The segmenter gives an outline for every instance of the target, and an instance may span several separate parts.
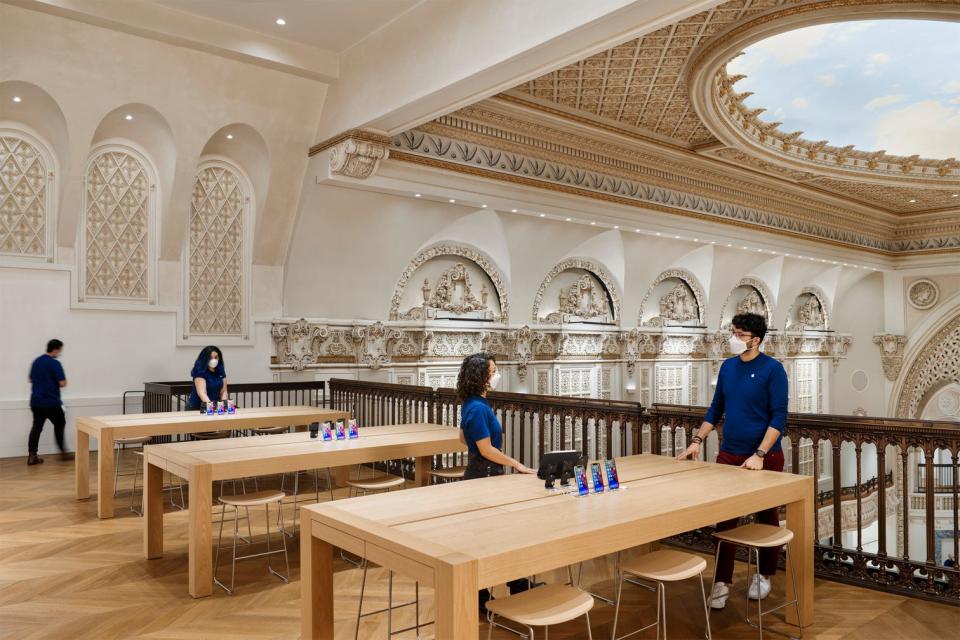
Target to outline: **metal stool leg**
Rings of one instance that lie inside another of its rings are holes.
[[[793,558],[790,548],[789,542],[785,547],[785,551],[791,576],[791,581],[793,589],[794,599],[793,605],[794,604],[797,617],[797,625],[799,629],[799,637],[802,638],[803,634],[803,627],[801,613],[799,605],[799,593],[797,589],[796,576],[794,569]]]
[[[705,612],[706,634],[707,640],[712,640],[709,617],[709,610],[710,608],[707,599],[702,571],[699,575],[700,584]]]
[[[362,561],[362,567],[363,569],[362,574],[360,595],[356,622],[355,635],[355,640],[358,640],[359,634],[359,627],[362,615],[363,600],[368,569],[368,564],[365,558]]]
[[[142,456],[137,456],[135,461],[134,482],[131,492],[129,510],[139,516],[142,516],[143,512],[142,501],[143,499],[141,491],[141,507],[139,511],[137,511],[134,505],[137,491],[137,479],[140,473]]]

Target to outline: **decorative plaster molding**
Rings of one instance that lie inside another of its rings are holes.
[[[619,296],[608,273],[599,263],[588,258],[580,257],[572,257],[561,261],[550,270],[542,282],[535,296],[532,311],[532,319],[535,323],[543,321],[539,316],[539,311],[548,285],[564,271],[572,269],[581,269],[587,271],[597,278],[606,290],[612,303],[613,322],[619,322],[621,315],[621,305]]]
[[[723,323],[727,320],[726,315],[726,310],[731,300],[733,293],[737,288],[744,287],[748,287],[754,289],[759,298],[763,308],[762,314],[765,318],[767,323],[768,331],[774,330],[774,318],[771,304],[772,296],[768,287],[761,279],[750,276],[747,276],[740,279],[728,296],[723,305],[720,316],[722,325],[720,329],[726,329],[729,325],[723,327]],[[741,312],[739,308],[731,316]]]
[[[928,340],[911,363],[908,370],[901,389],[896,412],[896,417],[915,418],[921,414],[921,403],[925,401],[931,391],[942,383],[960,381],[960,316],[957,316]]]
[[[425,249],[416,255],[401,275],[395,288],[391,301],[389,320],[400,320],[400,305],[404,291],[410,279],[417,269],[429,260],[440,256],[449,255],[463,257],[473,262],[484,271],[494,285],[499,299],[501,312],[500,317],[494,319],[507,323],[509,316],[509,299],[502,275],[485,254],[474,248],[462,245],[443,243]]]
[[[895,382],[899,376],[903,362],[903,357],[907,340],[906,335],[882,334],[873,337],[873,343],[880,347],[881,355],[881,361],[885,377],[891,382]]]
[[[389,142],[375,141],[353,137],[348,137],[330,148],[329,161],[331,174],[358,179],[367,179],[375,172],[381,160],[385,159],[389,153]]]
[[[507,333],[507,339],[514,345],[512,357],[516,363],[518,376],[521,380],[525,379],[528,365],[534,359],[535,344],[543,340],[544,336],[543,332],[536,331],[532,331],[528,325],[524,325],[518,329],[512,330]]]
[[[918,279],[909,285],[907,297],[910,305],[919,310],[927,310],[935,306],[939,300],[940,293],[938,286],[932,281],[928,279]]]
[[[787,330],[795,330],[799,328],[829,330],[830,324],[831,308],[828,303],[828,299],[824,291],[819,287],[810,285],[803,288],[789,309],[784,325]],[[814,307],[809,305],[809,297],[815,299],[819,306],[819,314]]]
[[[638,320],[644,326],[663,326],[663,322],[658,315],[644,322],[644,313],[648,300],[659,284],[668,279],[676,279],[682,281],[694,295],[696,305],[697,325],[702,327],[705,323],[706,312],[705,305],[706,294],[701,284],[693,273],[685,269],[675,268],[663,271],[654,281],[641,302]]]

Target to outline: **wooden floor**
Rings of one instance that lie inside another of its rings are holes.
[[[130,478],[122,478],[116,519],[97,520],[95,500],[80,502],[73,499],[73,464],[48,455],[45,464],[27,468],[24,459],[0,459],[0,640],[148,638],[174,640],[294,639],[299,637],[299,581],[297,544],[291,542],[289,585],[267,574],[263,558],[238,563],[236,593],[230,597],[218,589],[211,598],[195,600],[187,595],[186,513],[172,511],[166,518],[166,554],[162,560],[146,561],[141,554],[141,519],[127,511]],[[816,585],[816,625],[804,631],[804,638],[865,640],[955,638],[960,624],[960,609],[819,580]],[[698,584],[692,581],[667,589],[669,638],[701,638],[704,631]],[[360,570],[342,562],[335,578],[336,638],[352,638],[360,583]],[[726,609],[712,614],[713,638],[758,638],[757,632],[740,620],[747,607],[741,591],[735,592]],[[619,633],[653,620],[652,595],[638,588],[626,586]],[[601,559],[586,566],[583,583],[601,595],[612,595],[612,563]],[[379,569],[370,570],[365,608],[380,608],[386,604],[386,574]],[[598,601],[591,615],[595,638],[609,638],[613,608]],[[386,615],[363,618],[359,638],[386,638]],[[553,640],[587,638],[582,620],[550,629]],[[395,584],[395,601],[407,601],[414,595],[412,582],[398,577]],[[421,620],[432,620],[432,592],[421,590]],[[394,615],[395,629],[413,624],[412,606]],[[493,638],[513,640],[516,636],[496,629]],[[425,627],[420,638],[432,638],[432,627]],[[773,615],[772,627],[788,629]],[[254,516],[254,526],[263,528],[262,516]],[[774,586],[774,596],[783,592],[779,579]],[[634,637],[654,639],[653,630]],[[416,638],[412,631],[396,638]],[[551,581],[558,576],[537,576]],[[738,587],[745,583],[740,572]]]

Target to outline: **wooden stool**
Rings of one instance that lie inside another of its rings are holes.
[[[279,427],[274,427],[256,428],[252,430],[255,435],[267,435],[287,433],[289,432],[289,426],[277,426]]]
[[[120,469],[123,453],[127,447],[142,446],[150,442],[152,436],[141,436],[139,437],[120,438],[115,441],[116,458],[115,461],[114,496],[118,494],[118,480],[121,475],[126,476],[132,475],[128,473],[120,474]]]
[[[222,439],[231,437],[232,433],[230,430],[217,430],[219,431],[199,432],[191,434],[193,440],[205,440]]]
[[[275,575],[285,582],[289,582],[289,559],[287,554],[286,539],[282,532],[282,501],[285,495],[282,491],[263,491],[242,496],[220,497],[219,501],[224,507],[221,511],[220,528],[217,545],[214,569],[214,582],[230,595],[233,591],[236,560],[267,556],[269,572]],[[237,540],[240,538],[238,524],[239,520],[238,513],[240,507],[248,509],[257,506],[264,506],[266,515],[266,552],[241,556],[236,555]],[[234,513],[233,551],[232,556],[230,588],[222,583],[217,576],[218,571],[226,506],[233,506]],[[276,502],[279,513],[278,524],[280,537],[284,548],[273,551],[270,548],[270,526],[269,505]],[[285,576],[274,570],[270,561],[270,555],[284,553],[287,572]]]
[[[312,473],[314,482],[315,498],[314,503],[319,503],[319,469],[312,470],[303,470],[293,472],[294,478],[294,486],[292,498],[292,503],[294,507],[293,522],[292,531],[287,531],[282,529],[287,536],[293,537],[296,533],[299,522],[298,513],[301,503],[310,503],[309,498],[300,500],[299,483],[300,474],[308,474]],[[330,468],[325,468],[327,488],[330,497],[330,501],[334,501],[334,488]],[[283,473],[281,477],[280,491],[284,491],[287,474]]]
[[[529,639],[534,640],[534,626],[547,627],[569,621],[581,616],[586,616],[588,638],[592,640],[592,632],[590,624],[589,613],[595,603],[593,597],[583,591],[572,586],[556,584],[548,584],[518,594],[491,600],[486,604],[488,623],[488,640],[492,637],[495,616],[499,616],[520,624],[526,626],[529,632]],[[545,628],[545,638],[549,633]]]
[[[134,480],[133,487],[131,491],[129,508],[131,512],[139,516],[143,516],[143,496],[141,491],[140,509],[135,508],[135,498],[137,491],[137,481],[140,476],[143,462],[143,450],[133,452],[136,457],[135,460]],[[172,484],[163,486],[161,490],[170,492],[170,499],[171,505],[176,507],[181,510],[186,509],[185,504],[182,479],[177,476],[178,487],[180,494],[181,501],[178,505],[174,500],[173,493],[174,487]]]
[[[789,544],[795,536],[791,530],[777,526],[755,523],[738,527],[727,531],[715,532],[714,536],[717,540],[716,558],[719,558],[719,552],[722,543],[726,543],[746,547],[748,552],[748,577],[750,574],[750,565],[752,555],[756,560],[757,575],[759,575],[759,549],[764,548],[775,548],[784,547],[793,584],[794,599],[764,611],[761,606],[762,600],[758,597],[757,602],[758,619],[755,624],[747,615],[746,622],[755,628],[759,629],[761,640],[763,636],[762,616],[793,604],[795,607],[800,633],[798,637],[802,638],[802,619],[800,611],[792,556],[789,550]],[[788,634],[774,629],[768,630],[787,637],[793,637]],[[747,604],[749,609],[749,587]]]
[[[464,476],[466,468],[464,467],[451,467],[453,468],[437,469],[433,470],[429,473],[433,478],[443,482],[450,482],[462,480]]]
[[[352,498],[355,495],[364,495],[369,492],[388,491],[395,487],[402,486],[406,483],[405,479],[397,476],[388,475],[378,478],[374,478],[367,480],[348,480],[347,483],[350,488]]]
[[[672,550],[657,550],[629,560],[620,565],[615,611],[611,639],[618,640],[632,636],[652,627],[656,626],[659,640],[661,627],[666,640],[666,612],[665,583],[683,580],[699,575],[707,629],[706,634],[707,640],[711,639],[708,611],[708,606],[703,578],[703,573],[708,563],[702,558],[693,554]],[[639,585],[657,592],[657,618],[654,623],[640,628],[617,638],[616,633],[623,584],[628,576],[656,583],[656,588],[643,584]]]

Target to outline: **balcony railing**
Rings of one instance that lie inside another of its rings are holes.
[[[954,493],[956,489],[957,473],[958,468],[956,464],[941,464],[933,463],[933,492],[941,494],[946,493]],[[926,463],[917,464],[917,492],[922,493],[926,491],[927,482]]]
[[[298,382],[245,383],[229,383],[228,388],[230,398],[241,408],[276,406],[326,406],[326,383],[322,381],[304,381]],[[185,410],[188,398],[193,388],[192,381],[178,381],[174,382],[144,382],[143,411],[147,413],[177,411]]]
[[[801,451],[806,445],[813,455],[803,463],[815,478],[833,485],[819,493],[832,508],[832,520],[824,531],[815,517],[815,571],[822,578],[960,605],[960,570],[941,566],[947,553],[959,557],[958,510],[956,475],[951,477],[952,514],[938,530],[934,512],[935,467],[932,462],[935,452],[946,449],[956,462],[960,447],[960,423],[808,414],[790,414],[785,437],[789,441],[790,470],[801,470]],[[667,455],[681,451],[701,423],[706,407],[655,404],[649,408],[630,402],[493,392],[487,398],[503,424],[506,453],[535,468],[544,453],[553,449],[574,448],[593,458],[652,453]],[[352,411],[362,426],[400,422],[425,421],[457,426],[459,409],[453,390],[337,379],[330,380],[331,406]],[[911,451],[923,452],[926,504],[923,538],[914,541],[915,557],[911,557],[910,509],[887,504],[888,490],[878,491],[876,476],[884,477],[884,485],[899,483],[900,500],[909,495],[908,474]],[[712,548],[711,528],[682,535],[673,541],[706,550]],[[707,458],[714,459],[720,441],[710,437]],[[457,458],[437,457],[437,466],[463,463]],[[894,523],[895,535],[888,535],[888,520]],[[877,512],[865,514],[865,504]],[[722,423],[716,436],[722,440]],[[875,539],[870,531],[877,522]]]

